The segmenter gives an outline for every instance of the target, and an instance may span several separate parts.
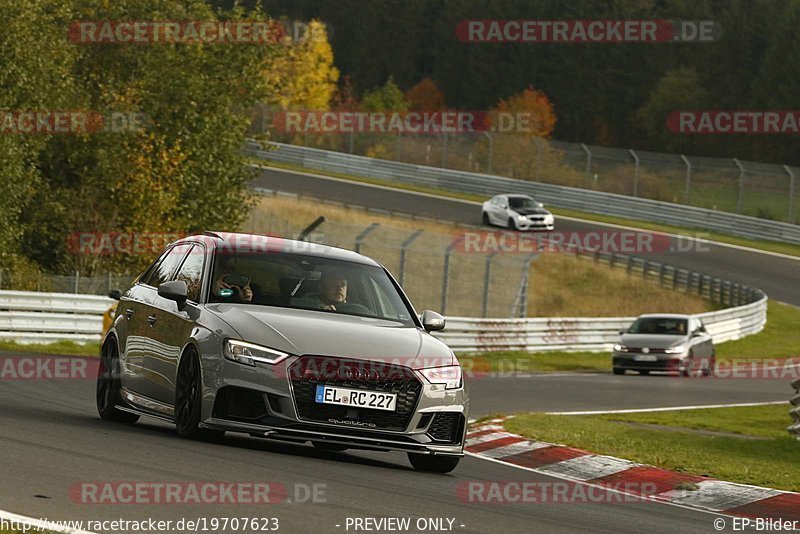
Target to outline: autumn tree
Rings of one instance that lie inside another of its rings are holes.
[[[405,97],[409,104],[409,108],[416,111],[439,111],[445,109],[445,97],[434,81],[426,77],[412,87],[405,93]]]

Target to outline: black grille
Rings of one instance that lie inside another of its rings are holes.
[[[299,418],[303,420],[338,424],[361,429],[376,429],[394,431],[402,431],[406,429],[415,410],[423,386],[410,370],[399,366],[370,362],[318,357],[302,357],[292,364],[289,369],[293,392]],[[320,383],[350,388],[397,394],[396,410],[390,411],[315,403],[316,388]]]
[[[463,418],[460,413],[449,412],[451,413],[436,413],[427,433],[433,440],[450,443],[456,443],[459,441],[460,433],[462,429],[461,425]]]

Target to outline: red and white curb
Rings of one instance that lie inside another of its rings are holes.
[[[617,491],[622,487],[648,488],[653,491],[637,492],[636,496],[649,500],[673,504],[690,508],[742,517],[800,521],[800,493],[727,482],[694,475],[689,475],[613,457],[594,454],[588,451],[556,444],[530,440],[506,431],[502,425],[503,419],[492,419],[470,428],[466,436],[465,451],[471,455],[505,463],[562,479],[604,487]]]

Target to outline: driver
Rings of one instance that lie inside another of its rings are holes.
[[[347,279],[343,271],[337,269],[333,269],[324,273],[320,279],[320,291],[318,295],[319,305],[321,309],[335,311],[337,305],[345,304],[347,299]]]
[[[250,286],[249,278],[237,272],[234,258],[228,258],[222,265],[221,271],[215,280],[213,288],[214,295],[218,297],[228,297],[233,296],[241,302],[251,302],[253,297],[253,292]],[[234,294],[230,294],[225,290],[232,290]]]

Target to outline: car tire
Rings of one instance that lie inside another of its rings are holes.
[[[487,213],[486,211],[482,212],[482,224],[485,226],[492,226],[491,222]]]
[[[317,449],[328,452],[342,452],[348,450],[348,447],[344,445],[332,443],[313,441],[312,445]]]
[[[115,337],[109,335],[101,350],[101,357],[96,384],[96,402],[99,415],[102,419],[117,422],[132,424],[138,421],[138,415],[120,410],[115,406],[123,403],[120,397],[120,388],[121,390],[119,355]]]
[[[415,470],[419,471],[444,474],[453,471],[459,464],[461,457],[412,453],[408,453],[408,457],[411,464]]]
[[[638,373],[643,376],[646,376],[650,374],[650,371],[648,370],[642,370],[638,371]]]
[[[714,370],[716,366],[716,361],[715,354],[711,354],[713,355],[708,359],[703,359],[702,374],[703,377],[714,377]]]
[[[625,369],[616,367],[614,367],[613,370],[613,374],[616,375],[622,375],[625,373]]]
[[[518,230],[516,223],[513,218],[509,218],[508,221],[508,229],[513,230]]]
[[[188,439],[197,439],[211,441],[221,438],[224,434],[222,431],[199,428],[202,408],[202,380],[199,359],[194,349],[189,349],[181,359],[178,370],[176,382],[176,390],[174,410],[176,430],[179,436]]]

